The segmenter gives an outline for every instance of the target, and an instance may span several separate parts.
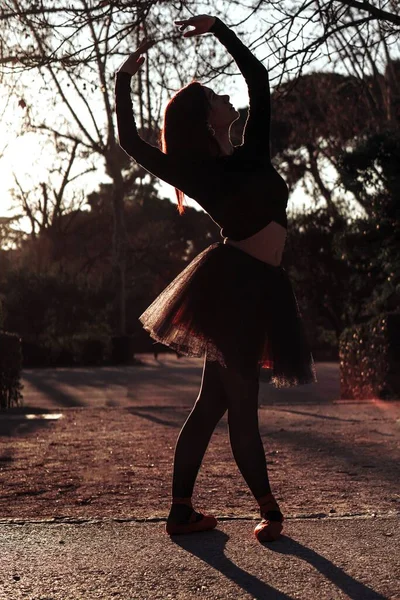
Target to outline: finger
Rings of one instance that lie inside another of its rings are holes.
[[[144,57],[141,57],[135,61],[134,65],[132,65],[132,69],[133,73],[134,74],[139,71],[144,62]]]
[[[179,26],[179,28],[181,31],[185,29],[187,27],[191,25],[193,25],[192,24],[185,21],[181,21],[174,23]]]

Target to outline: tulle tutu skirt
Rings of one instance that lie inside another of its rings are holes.
[[[253,374],[261,368],[273,370],[269,382],[277,388],[288,387],[317,382],[314,362],[307,339],[297,301],[287,271],[281,266],[274,266],[264,262],[231,245],[218,242],[208,247],[193,259],[175,279],[171,282],[142,314],[139,319],[153,339],[186,356],[201,357],[206,353],[207,360],[217,361],[224,367],[238,370],[245,375]]]

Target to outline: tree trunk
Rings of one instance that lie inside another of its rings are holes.
[[[123,180],[121,169],[115,163],[114,157],[118,148],[115,146],[110,149],[106,159],[107,163],[107,170],[113,181],[113,190],[112,194],[113,208],[113,230],[112,259],[113,277],[115,288],[116,307],[118,315],[117,329],[117,333],[120,337],[126,335],[126,279],[127,257],[127,236],[125,222],[124,191]]]

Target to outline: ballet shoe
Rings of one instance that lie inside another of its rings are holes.
[[[271,493],[258,499],[262,521],[255,527],[254,532],[255,537],[260,543],[276,541],[279,538],[282,531],[284,518],[274,497]]]
[[[211,530],[215,528],[217,524],[217,520],[214,516],[196,512],[190,504],[185,502],[179,502],[177,503],[173,503],[170,514],[167,520],[166,531],[168,535],[177,535]],[[178,509],[176,505],[180,505]]]

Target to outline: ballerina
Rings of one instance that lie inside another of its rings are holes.
[[[146,40],[124,61],[116,75],[116,109],[120,144],[127,154],[149,172],[175,187],[180,215],[184,213],[184,195],[197,201],[220,228],[223,241],[214,243],[203,251],[168,285],[139,318],[151,337],[185,356],[204,357],[201,387],[194,406],[180,432],[175,449],[171,507],[166,526],[167,533],[172,535],[213,529],[217,524],[216,517],[193,509],[192,498],[195,481],[211,436],[218,423],[227,410],[230,442],[234,458],[259,507],[261,520],[253,532],[260,542],[277,540],[282,530],[283,515],[271,489],[258,422],[258,401],[260,368],[272,369],[271,384],[278,388],[294,386],[316,382],[316,371],[297,301],[288,275],[281,262],[287,231],[288,186],[270,162],[270,94],[268,72],[264,66],[227,26],[217,16],[199,15],[175,22],[182,33],[189,25],[195,28],[184,33],[184,38],[211,33],[224,45],[235,61],[247,84],[249,96],[249,111],[241,145],[233,146],[230,137],[230,126],[240,117],[227,94],[218,95],[209,87],[193,81],[178,91],[169,102],[165,110],[160,149],[145,142],[137,133],[130,91],[130,80],[144,62],[144,54],[153,46],[155,40]]]

